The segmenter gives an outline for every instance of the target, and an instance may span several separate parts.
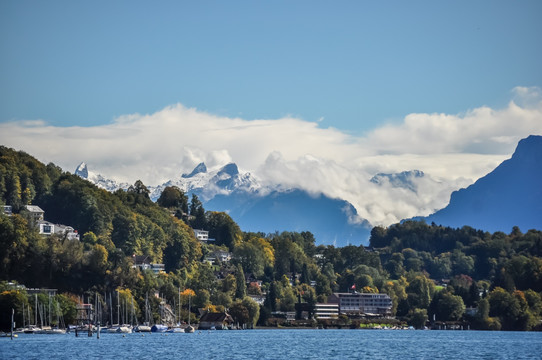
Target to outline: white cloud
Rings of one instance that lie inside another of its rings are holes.
[[[542,98],[540,88],[516,87],[512,101],[504,109],[476,108],[461,114],[408,114],[401,123],[382,126],[362,137],[356,137],[332,128],[320,128],[318,123],[289,117],[273,120],[249,120],[221,117],[177,104],[148,115],[133,114],[120,117],[109,125],[89,127],[53,127],[40,120],[0,123],[0,143],[30,153],[44,162],[53,162],[72,172],[80,161],[85,161],[91,170],[120,181],[133,182],[138,179],[149,185],[156,185],[191,170],[198,163],[205,162],[210,169],[234,160],[241,169],[255,172],[264,183],[280,183],[287,187],[300,187],[312,193],[321,193],[350,201],[362,216],[374,224],[389,224],[410,216],[427,214],[445,205],[452,191],[486,174],[512,153],[518,141],[531,134],[542,134]],[[388,185],[377,186],[369,181],[373,174],[419,169],[432,177],[419,179],[418,194]]]

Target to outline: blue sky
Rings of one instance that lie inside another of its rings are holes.
[[[542,58],[542,1],[399,1],[385,2],[363,1],[232,1],[168,1],[152,2],[130,1],[2,1],[0,7],[1,58],[0,63],[0,121],[41,119],[58,126],[105,124],[124,114],[155,112],[169,105],[179,103],[218,115],[250,119],[274,119],[289,115],[354,133],[361,133],[414,112],[458,113],[480,106],[503,106],[509,99],[511,90],[517,86],[540,86],[542,82],[540,62]]]
[[[0,1],[0,144],[26,151],[45,163],[52,162],[71,172],[84,160],[92,171],[115,180],[157,185],[191,171],[202,160],[211,169],[233,162],[258,177],[261,183],[301,189],[349,201],[372,225],[387,225],[412,216],[427,215],[447,205],[451,192],[474,182],[512,154],[519,139],[542,132],[542,1],[61,1],[7,1]],[[413,170],[425,171],[415,193],[371,183],[372,175]]]

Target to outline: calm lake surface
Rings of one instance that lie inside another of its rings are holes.
[[[17,339],[0,338],[0,359],[148,359],[161,360],[186,358],[209,359],[355,359],[363,358],[380,359],[542,359],[542,333],[512,332],[454,331],[413,331],[371,330],[249,330],[247,331],[204,331],[191,334],[125,334],[102,334],[100,338],[84,336],[75,337],[74,333],[66,335],[38,335],[20,334]]]

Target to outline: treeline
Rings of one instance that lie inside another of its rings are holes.
[[[299,301],[312,305],[324,301],[333,292],[359,291],[388,293],[393,301],[392,313],[400,319],[421,327],[433,321],[467,324],[480,329],[529,330],[539,327],[542,308],[542,232],[533,230],[523,234],[516,227],[511,234],[482,232],[468,227],[455,229],[415,222],[407,222],[385,228],[377,227],[371,232],[370,247],[348,246],[341,248],[317,244],[311,232],[245,233],[227,213],[206,211],[195,194],[190,199],[179,188],[167,187],[156,204],[149,199],[149,191],[140,180],[126,191],[107,192],[76,176],[64,172],[53,164],[45,165],[24,153],[0,146],[0,202],[13,206],[14,216],[0,215],[0,280],[15,281],[28,287],[58,288],[64,318],[69,320],[79,298],[96,298],[107,307],[104,294],[118,292],[127,304],[133,299],[139,322],[143,321],[145,298],[151,297],[154,321],[159,321],[158,298],[147,295],[157,293],[171,305],[178,303],[179,291],[194,290],[192,315],[198,307],[219,311],[226,309],[240,323],[265,325],[275,312],[292,312]],[[46,220],[72,226],[81,233],[81,241],[71,241],[61,236],[41,236],[24,209],[25,204],[36,204],[44,210]],[[4,283],[0,288],[0,308],[15,306],[21,324],[22,308],[33,309],[32,299]],[[134,255],[146,255],[155,263],[165,263],[165,273],[156,274],[132,268]],[[216,240],[213,245],[199,244],[192,229],[209,230],[209,237]],[[218,256],[213,265],[203,261],[219,250],[232,254],[232,260],[221,262]],[[262,295],[266,298],[263,306],[258,306],[246,295]],[[184,319],[188,320],[189,308],[184,300]],[[10,322],[0,315],[0,328]],[[476,312],[465,311],[469,307],[477,308]],[[347,324],[349,319],[341,318],[342,323]]]
[[[441,321],[464,321],[479,329],[527,330],[536,329],[541,330],[540,318],[542,307],[542,231],[530,230],[524,234],[515,226],[509,235],[502,232],[489,233],[466,226],[456,229],[413,221],[407,221],[387,228],[376,227],[371,231],[370,245],[378,250],[383,265],[390,279],[398,280],[418,273],[421,281],[425,283],[417,289],[406,288],[408,294],[398,301],[397,315],[404,315],[415,311],[419,321],[436,318]],[[472,313],[465,313],[465,307],[472,307],[477,310]],[[435,286],[435,281],[428,282],[423,279],[432,279],[446,287]]]

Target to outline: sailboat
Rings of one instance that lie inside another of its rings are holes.
[[[150,305],[148,301],[148,293],[147,293],[145,301],[145,320],[144,324],[138,325],[134,328],[135,333],[136,332],[151,332],[150,319]]]
[[[125,332],[120,330],[121,327],[120,322],[120,297],[118,289],[117,292],[117,323],[112,325],[107,328],[106,332],[109,333],[116,333]],[[113,306],[113,305],[111,293],[110,294],[110,304],[112,310]],[[112,319],[113,313],[111,309],[111,321]]]
[[[188,325],[184,330],[185,333],[194,333],[195,329],[190,325],[191,311],[191,295],[189,292],[189,299],[188,316]]]
[[[59,314],[60,312],[58,302],[55,303],[53,298],[53,305],[57,308],[53,310],[55,310],[57,318],[57,326],[53,327],[50,326],[52,322],[51,315],[52,315],[51,304],[51,296],[49,296],[49,301],[48,308],[49,306],[48,318],[49,316],[48,326],[43,326],[39,329],[34,331],[35,334],[66,334],[66,328],[61,328],[58,326],[63,326],[63,317]],[[41,311],[40,314],[41,317]]]
[[[179,310],[175,315],[175,321],[176,325],[172,327],[167,330],[167,333],[184,333],[185,331],[185,329],[180,326],[180,317],[181,311],[180,313],[181,307],[181,299],[180,286],[179,288],[179,295],[178,302]]]
[[[30,306],[27,308],[28,312],[28,324],[25,325],[22,330],[25,334],[32,334],[36,332],[39,328],[37,325],[37,294],[35,294],[36,298],[35,303],[36,308],[35,313],[35,320],[33,325],[32,323],[31,325]],[[24,302],[23,304],[23,320],[24,318]],[[24,324],[24,319],[23,322]]]
[[[166,332],[168,330],[168,326],[163,324],[154,324],[151,328],[151,332],[155,332],[162,333]],[[160,321],[163,322],[163,314],[164,308],[163,310],[164,305],[164,301],[162,301],[160,307]]]

